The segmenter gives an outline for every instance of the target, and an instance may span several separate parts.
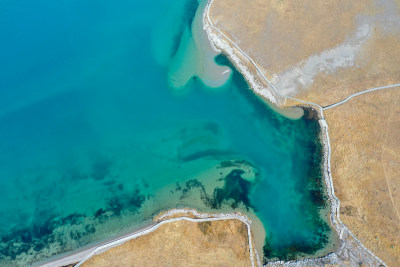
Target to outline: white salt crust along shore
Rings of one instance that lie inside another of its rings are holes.
[[[213,221],[230,220],[238,220],[246,224],[247,228],[250,254],[251,266],[255,267],[255,264],[262,267],[262,265],[255,247],[253,247],[251,228],[251,220],[246,216],[239,213],[221,213],[217,214],[205,213],[200,213],[192,209],[173,209],[166,212],[156,219],[155,223],[146,228],[130,234],[119,238],[112,241],[96,247],[89,252],[83,257],[81,253],[69,257],[68,260],[55,261],[41,266],[59,266],[62,264],[70,264],[80,261],[75,267],[78,267],[95,255],[101,254],[109,249],[123,244],[128,241],[150,233],[155,231],[162,225],[168,223],[184,220],[195,222]],[[184,216],[163,220],[166,218],[176,214],[181,214],[184,213],[189,213],[198,218],[192,218]]]
[[[303,106],[315,108],[319,111],[319,123],[321,127],[321,138],[323,146],[324,160],[323,159],[324,179],[331,206],[330,217],[332,227],[337,231],[341,242],[340,247],[336,252],[328,254],[327,256],[319,258],[285,262],[280,261],[268,263],[266,266],[303,266],[327,264],[335,264],[348,263],[357,265],[361,262],[370,266],[386,266],[386,264],[363,245],[343,223],[339,217],[340,200],[335,196],[330,168],[331,156],[331,149],[329,139],[329,130],[323,114],[323,109],[319,104],[307,102],[297,99],[280,95],[274,86],[270,81],[263,73],[251,57],[238,47],[238,45],[212,24],[209,15],[209,10],[214,0],[209,0],[203,16],[204,28],[207,32],[209,38],[216,50],[223,51],[230,59],[248,82],[255,93],[266,98],[274,104],[278,105],[282,104],[288,98],[303,103]],[[256,68],[257,72],[254,76],[248,68],[250,62]],[[266,82],[266,85],[257,81],[260,79]]]

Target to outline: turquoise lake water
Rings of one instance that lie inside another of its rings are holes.
[[[171,80],[171,73],[190,78],[192,63],[202,59],[198,55],[182,68],[178,65],[192,55],[193,50],[184,49],[192,36],[195,14],[199,4],[191,0],[117,1],[42,0],[38,1],[5,0],[0,3],[0,200],[0,266],[26,265],[112,237],[124,231],[148,224],[154,215],[169,208],[186,207],[212,212],[237,210],[256,213],[264,225],[267,236],[264,247],[264,259],[288,259],[314,254],[330,242],[331,231],[327,222],[319,215],[326,205],[320,173],[319,125],[310,112],[297,121],[284,118],[270,109],[250,91],[242,76],[234,70],[228,81],[222,86],[211,88],[199,78],[191,78],[186,85],[176,87],[177,75]],[[232,67],[224,56],[217,56],[217,64]]]

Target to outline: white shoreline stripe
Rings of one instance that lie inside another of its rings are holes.
[[[285,99],[290,99],[298,102],[317,107],[320,111],[321,118],[319,122],[323,131],[322,135],[324,147],[324,172],[325,182],[328,188],[328,194],[331,204],[331,221],[334,228],[340,236],[340,239],[344,242],[342,238],[345,231],[352,236],[359,246],[363,249],[381,264],[385,266],[387,265],[378,257],[363,245],[339,218],[340,210],[340,200],[335,196],[332,177],[330,169],[331,163],[331,149],[329,137],[329,130],[324,115],[323,110],[343,104],[352,98],[358,95],[373,91],[400,86],[400,84],[389,85],[370,89],[351,95],[344,100],[330,106],[323,108],[319,104],[305,101],[291,97],[281,95],[269,79],[264,74],[252,58],[248,55],[233,41],[216,27],[212,23],[209,16],[209,9],[214,0],[209,0],[207,6],[205,14],[210,27],[216,31],[227,40],[246,58],[251,62],[261,76],[273,90],[275,94]],[[211,42],[219,43],[223,46],[221,38],[209,31],[207,31]],[[229,56],[234,58],[236,57],[228,47],[224,47]],[[252,77],[251,82],[255,87],[259,87]],[[240,66],[240,63],[236,61],[240,68],[245,70],[245,66]],[[276,103],[275,98],[268,97],[272,102]],[[205,29],[208,30],[210,29],[205,25]],[[260,93],[259,90],[255,90],[256,93]],[[277,264],[281,264],[283,262],[277,262]],[[297,262],[295,261],[290,263]]]
[[[75,267],[79,267],[85,262],[94,256],[100,254],[113,247],[121,245],[128,241],[155,231],[157,229],[162,225],[168,223],[184,220],[194,222],[216,221],[229,220],[238,220],[246,224],[247,228],[250,256],[251,262],[251,266],[254,267],[254,257],[252,239],[251,231],[250,227],[251,221],[247,216],[236,214],[223,213],[219,214],[211,214],[199,213],[195,210],[187,209],[172,209],[161,216],[156,220],[161,220],[166,217],[170,216],[177,213],[191,213],[195,216],[201,218],[191,218],[184,216],[176,218],[160,221],[139,232],[127,235],[118,239],[99,246],[97,247],[90,253],[79,262]],[[259,260],[258,253],[255,251],[256,260],[259,266],[261,266],[260,258]]]

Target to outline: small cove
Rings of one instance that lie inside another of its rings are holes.
[[[135,229],[149,223],[151,218],[160,211],[176,207],[187,207],[214,212],[238,210],[245,212],[254,211],[263,223],[267,235],[264,249],[265,259],[289,259],[314,255],[330,243],[332,234],[326,219],[321,217],[326,204],[319,166],[321,153],[318,123],[307,110],[303,119],[291,120],[280,116],[254,95],[242,77],[222,55],[217,58],[221,73],[229,67],[231,76],[225,84],[208,88],[199,78],[183,79],[189,81],[177,89],[170,84],[170,67],[186,38],[192,38],[191,27],[199,4],[195,1],[160,1],[150,3],[123,1],[117,3],[66,1],[57,2],[43,1],[36,5],[18,1],[0,4],[7,13],[1,16],[9,37],[1,46],[4,64],[1,68],[0,111],[0,212],[5,215],[0,220],[0,260],[2,265],[25,265],[111,237],[129,228]],[[29,45],[24,44],[21,39],[30,39]]]

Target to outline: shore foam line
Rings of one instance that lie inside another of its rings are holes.
[[[320,117],[319,121],[322,131],[322,139],[324,154],[324,164],[323,162],[325,183],[327,187],[328,196],[331,204],[331,222],[333,227],[337,232],[342,243],[348,246],[342,245],[338,252],[333,254],[344,254],[349,257],[348,253],[343,250],[347,249],[353,252],[358,252],[360,257],[363,251],[354,251],[354,244],[351,244],[350,240],[345,240],[345,235],[350,235],[359,247],[377,261],[377,265],[381,264],[387,266],[384,262],[372,252],[364,246],[361,242],[348,228],[340,219],[340,200],[335,196],[331,170],[331,147],[329,137],[329,129],[323,113],[324,108],[316,103],[309,102],[287,96],[282,96],[272,83],[264,74],[252,58],[246,53],[233,41],[213,24],[210,19],[209,14],[210,7],[214,0],[209,0],[204,15],[204,28],[207,32],[210,40],[216,47],[224,51],[234,62],[250,84],[254,92],[265,97],[278,106],[280,102],[272,95],[275,95],[285,100],[290,99],[302,103],[306,105],[316,107],[319,111]],[[256,69],[258,73],[267,83],[272,90],[263,87],[263,85],[257,83],[255,77],[251,74],[247,68],[236,55],[234,51],[227,41],[237,49],[245,58],[249,60]],[[371,91],[394,87],[399,85],[393,85],[370,89],[350,96],[349,99],[339,102],[336,106],[346,102],[353,97]],[[301,265],[306,262],[296,261],[286,262],[290,265],[296,264]],[[329,254],[328,256],[333,259],[338,258]],[[274,262],[278,265],[284,262]],[[215,30],[218,34],[213,33],[211,30]]]
[[[216,221],[227,220],[238,220],[246,224],[247,228],[250,254],[251,266],[255,267],[255,260],[260,267],[261,265],[260,259],[258,258],[258,254],[255,248],[253,248],[251,229],[251,220],[247,216],[234,213],[226,213],[214,214],[200,213],[195,210],[189,209],[174,209],[165,213],[156,220],[160,221],[144,229],[122,237],[110,242],[98,246],[81,260],[75,267],[79,267],[85,262],[94,256],[100,254],[113,247],[119,246],[126,242],[139,237],[150,233],[155,231],[162,225],[168,223],[184,220],[194,222]],[[166,220],[161,220],[167,217],[178,213],[190,213],[195,216],[200,218],[192,218],[184,216],[179,217]]]

